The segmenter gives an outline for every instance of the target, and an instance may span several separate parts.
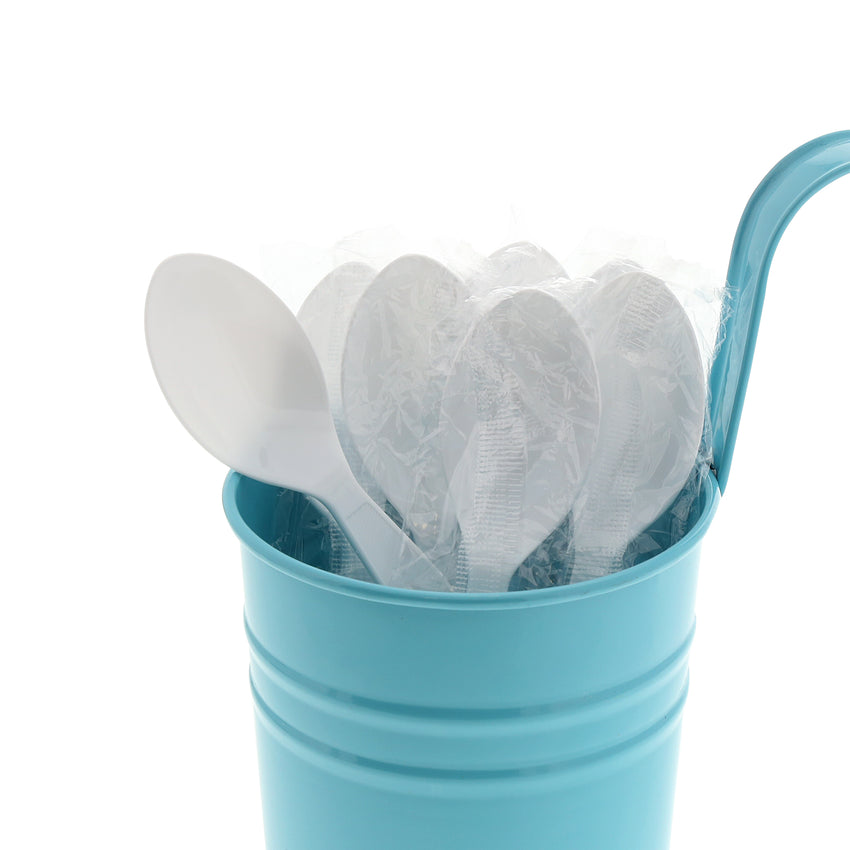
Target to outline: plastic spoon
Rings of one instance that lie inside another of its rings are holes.
[[[200,444],[225,464],[257,480],[312,495],[329,509],[375,579],[381,584],[429,590],[450,590],[442,575],[360,487],[349,469],[335,432],[321,367],[305,333],[283,302],[256,278],[231,263],[210,256],[187,254],[166,259],[155,271],[148,292],[145,310],[145,327],[148,350],[158,382],[175,414]]]
[[[327,274],[311,291],[298,311],[296,317],[308,336],[325,373],[328,392],[335,418],[341,414],[341,401],[340,378],[343,348],[349,325],[357,302],[375,276],[377,270],[365,263],[352,261],[340,265]]]
[[[683,488],[696,463],[705,420],[705,378],[698,343],[690,320],[674,294],[662,281],[642,271],[609,266],[605,269],[608,282],[586,300],[580,318],[590,340],[599,377],[602,407],[599,440],[574,523],[574,564],[571,581],[602,576],[620,568],[628,543],[659,517]]]
[[[380,488],[369,475],[353,442],[345,420],[342,403],[341,376],[344,344],[357,302],[376,276],[375,268],[360,262],[348,262],[337,267],[324,277],[308,295],[297,314],[297,319],[304,329],[322,367],[327,387],[331,411],[343,451],[355,476],[373,500],[380,503],[385,498]]]
[[[448,268],[427,256],[408,255],[395,260],[382,269],[357,303],[346,340],[342,368],[342,395],[347,425],[366,467],[406,523],[418,545],[438,563],[442,557],[452,558],[456,521],[445,512],[447,484],[440,451],[439,430],[440,406],[445,380],[466,325],[464,304],[469,292],[464,282]]]
[[[529,242],[522,241],[507,245],[490,254],[485,263],[485,274],[491,279],[493,287],[506,288],[520,288],[539,284],[550,279],[566,279],[567,275],[563,267],[551,254],[541,247]]]
[[[442,405],[443,456],[453,503],[463,535],[456,587],[460,588],[465,577],[468,592],[505,591],[520,563],[564,521],[587,475],[597,437],[600,413],[599,386],[588,340],[574,318],[558,298],[542,289],[526,288],[507,295],[493,294],[494,304],[480,316],[456,357],[445,388]]]
[[[306,298],[297,314],[297,318],[307,334],[323,369],[329,396],[330,407],[340,444],[355,477],[373,501],[384,506],[386,497],[366,469],[354,443],[344,417],[341,394],[341,374],[343,347],[356,303],[374,278],[376,270],[364,262],[350,261],[335,268],[318,283]],[[328,524],[331,542],[331,571],[344,575],[362,576],[363,570],[358,557],[337,524],[331,520]]]

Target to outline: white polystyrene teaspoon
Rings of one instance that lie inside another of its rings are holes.
[[[376,274],[376,270],[368,264],[357,261],[349,261],[331,270],[311,291],[295,316],[307,334],[322,367],[328,391],[330,407],[340,444],[353,474],[369,496],[379,505],[383,505],[387,499],[366,468],[353,441],[344,416],[341,397],[341,372],[343,348],[353,312],[357,302]],[[346,575],[362,575],[359,559],[336,523],[329,520],[331,543],[331,568],[333,572]]]
[[[415,540],[427,552],[436,551],[435,559],[449,552],[456,521],[445,513],[447,485],[440,452],[439,429],[440,405],[445,379],[466,324],[464,305],[469,291],[461,278],[437,261],[422,255],[406,255],[395,260],[382,269],[357,302],[346,339],[342,367],[342,394],[346,423],[367,469],[404,519]]]
[[[341,391],[341,375],[344,344],[357,302],[375,277],[376,270],[364,263],[351,261],[338,266],[325,276],[308,295],[296,316],[311,343],[323,370],[329,397],[331,411],[343,451],[355,476],[373,500],[380,503],[385,497],[364,466],[362,459],[353,442],[344,416]]]
[[[338,266],[328,273],[311,291],[295,315],[304,329],[323,368],[334,418],[341,417],[342,411],[340,382],[343,348],[353,312],[358,301],[375,276],[376,270],[366,263],[351,261]]]
[[[621,567],[621,559],[630,541],[659,517],[685,485],[697,459],[705,418],[706,386],[701,357],[694,329],[680,302],[664,282],[633,266],[612,264],[599,271],[604,284],[582,304],[579,317],[591,343],[600,382],[602,409],[599,440],[574,524],[575,563],[571,581],[599,577]]]
[[[575,319],[555,294],[532,287],[504,294],[496,292],[460,348],[445,386],[442,407],[443,456],[453,503],[463,535],[459,573],[469,592],[506,591],[515,570],[565,519],[587,475],[597,437],[600,412],[599,387],[589,343]]]
[[[541,283],[551,279],[566,279],[567,275],[560,263],[548,252],[541,247],[529,242],[522,241],[507,245],[490,254],[484,265],[483,275],[492,279],[494,287],[504,288],[513,287],[520,288]]]
[[[157,380],[175,414],[200,444],[225,464],[259,481],[309,494],[327,506],[377,582],[393,586],[429,590],[450,590],[444,577],[361,488],[347,464],[336,435],[320,364],[306,335],[293,314],[273,292],[249,273],[226,261],[205,255],[183,254],[164,261],[154,272],[145,305],[145,330],[148,349]]]

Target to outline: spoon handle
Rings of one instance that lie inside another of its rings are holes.
[[[380,584],[409,589],[450,592],[451,588],[447,580],[415,544],[367,494],[353,475],[339,475],[326,494],[315,494],[331,512],[353,547],[374,579]]]

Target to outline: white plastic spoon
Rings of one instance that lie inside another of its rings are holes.
[[[505,246],[490,254],[484,265],[484,273],[492,282],[492,288],[520,288],[536,285],[551,279],[566,279],[567,275],[560,263],[543,248],[530,242],[520,241]]]
[[[375,277],[376,271],[369,265],[359,262],[347,262],[334,269],[322,279],[310,293],[297,313],[297,319],[304,329],[322,367],[327,387],[331,411],[343,451],[355,476],[373,500],[380,503],[385,496],[366,470],[352,439],[344,417],[341,388],[341,378],[344,344],[357,302]]]
[[[456,588],[460,589],[465,576],[467,592],[506,591],[515,570],[565,519],[585,479],[597,437],[600,409],[598,382],[588,342],[581,328],[560,300],[551,293],[535,288],[527,288],[507,294],[493,293],[494,304],[482,314],[459,350],[446,384],[442,405],[443,458],[450,481],[450,492],[463,536]]]
[[[296,316],[307,334],[322,367],[328,391],[330,407],[340,444],[354,476],[373,501],[380,505],[385,504],[386,497],[366,469],[353,441],[344,417],[341,394],[341,373],[343,348],[352,316],[358,300],[374,278],[376,271],[371,265],[357,261],[349,261],[335,268],[324,277],[307,296]],[[331,519],[329,523],[331,542],[331,571],[345,575],[362,575],[363,570],[358,557],[337,524]]]
[[[356,304],[375,276],[376,270],[366,263],[351,261],[338,266],[328,273],[310,292],[297,313],[297,318],[307,334],[326,375],[326,381],[332,408],[335,404],[341,411],[340,376],[344,343]]]
[[[464,305],[469,292],[462,279],[440,263],[423,255],[408,255],[395,260],[381,270],[356,304],[346,341],[342,367],[342,395],[347,425],[367,469],[402,517],[418,545],[436,562],[444,555],[450,558],[456,521],[446,513],[447,482],[441,456],[439,433],[440,403],[447,374],[466,325]]]
[[[444,577],[361,488],[349,469],[335,432],[320,364],[300,324],[279,298],[256,278],[229,262],[209,256],[186,254],[167,259],[155,271],[148,292],[145,310],[145,327],[148,349],[157,379],[175,414],[200,444],[225,464],[257,480],[309,494],[327,506],[376,580],[381,584],[429,590],[450,590]]]
[[[585,302],[580,319],[590,340],[600,381],[602,409],[599,440],[580,504],[576,505],[573,545],[575,558],[571,581],[602,576],[620,568],[628,543],[664,512],[685,484],[696,462],[705,420],[705,378],[698,344],[691,322],[676,297],[662,281],[642,271],[609,266],[604,269],[607,282]]]

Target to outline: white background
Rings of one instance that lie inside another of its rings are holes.
[[[11,848],[262,848],[262,838],[237,546],[219,507],[224,469],[185,434],[160,395],[147,360],[141,323],[145,289],[157,261],[177,251],[214,252],[263,275],[267,247],[289,242],[323,246],[357,229],[413,221],[467,238],[485,251],[517,235],[557,248],[576,244],[590,225],[665,238],[670,252],[723,272],[740,212],[759,180],[779,158],[811,137],[850,126],[850,69],[839,3],[555,3],[522,2],[104,3],[19,3],[5,8],[0,35],[2,118],[0,172],[4,471],[0,635],[4,697],[0,703],[0,845]],[[673,849],[844,847],[850,747],[846,677],[848,558],[846,508],[850,178],[825,189],[795,218],[776,255],[731,483],[703,549],[691,693],[685,714]],[[308,283],[295,277],[277,290],[295,307]]]

